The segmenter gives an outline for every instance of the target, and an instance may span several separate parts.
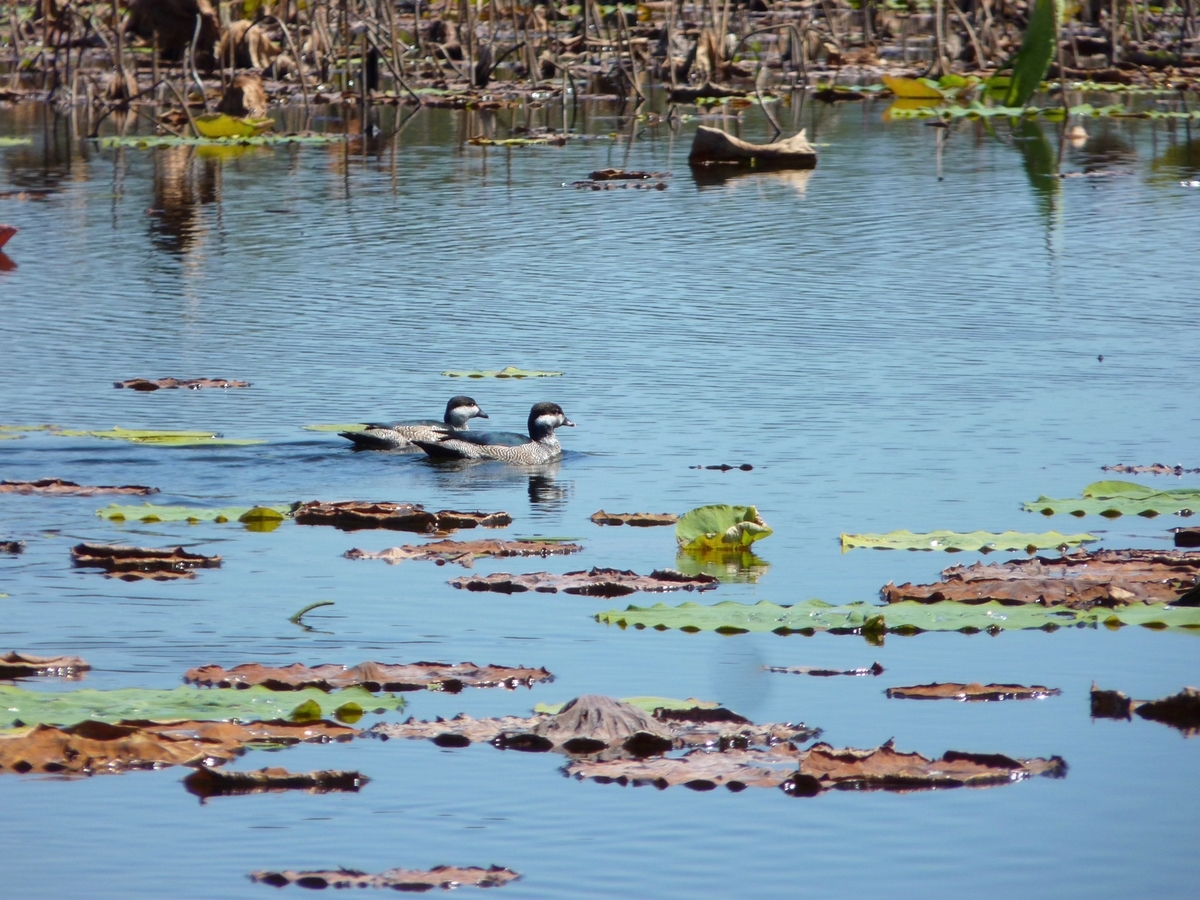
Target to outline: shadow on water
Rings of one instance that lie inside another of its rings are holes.
[[[426,458],[422,462],[434,471],[436,488],[450,492],[467,492],[479,490],[503,490],[526,486],[531,510],[540,514],[556,512],[562,509],[574,491],[574,480],[559,481],[558,476],[561,466],[561,460],[537,466],[515,466],[489,460],[434,460]]]

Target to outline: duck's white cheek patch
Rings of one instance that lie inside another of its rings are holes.
[[[561,423],[561,417],[553,414],[541,415],[535,420],[536,424],[542,428],[557,428]]]

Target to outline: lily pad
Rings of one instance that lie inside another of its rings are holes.
[[[841,534],[842,552],[857,548],[956,551],[1031,550],[1077,545],[1099,539],[1090,534],[1078,534],[1064,535],[1057,532],[1029,533],[1010,531],[995,533],[980,531],[964,533],[943,530],[921,533],[902,530],[881,534]]]
[[[1067,513],[1079,517],[1090,514],[1098,514],[1112,519],[1124,514],[1134,514],[1149,518],[1161,514],[1190,515],[1200,508],[1200,488],[1179,488],[1162,490],[1130,482],[1116,481],[1099,481],[1084,488],[1079,499],[1054,499],[1043,496],[1034,501],[1023,503],[1024,511],[1041,513],[1048,516],[1060,513]]]
[[[894,699],[951,699],[961,701],[994,701],[1020,699],[1040,699],[1061,694],[1061,689],[1039,686],[1025,686],[1016,684],[944,683],[932,683],[928,684],[890,688],[886,692],[886,697]]]
[[[243,388],[252,386],[249,382],[219,378],[178,379],[173,377],[152,380],[137,378],[114,383],[115,388],[123,388],[141,392],[150,392],[162,389],[185,389],[197,390],[207,388]]]
[[[1149,466],[1120,464],[1109,466],[1103,466],[1101,470],[1129,474],[1173,475],[1180,476],[1187,474],[1200,474],[1200,468],[1186,468],[1181,465],[1170,466],[1159,463],[1155,463]]]
[[[185,522],[189,524],[204,522],[223,523],[237,521],[247,525],[267,521],[281,522],[292,510],[292,505],[210,508],[145,504],[138,505],[122,505],[116,504],[97,510],[97,515],[112,521],[135,521],[147,523],[168,522]]]
[[[241,446],[267,443],[263,439],[230,439],[213,432],[197,431],[140,430],[115,427],[107,431],[64,429],[51,429],[50,433],[63,437],[90,437],[94,438],[123,440],[139,444],[148,444],[162,446]]]
[[[83,485],[57,478],[48,478],[30,482],[22,482],[0,481],[0,493],[9,493],[68,496],[90,496],[98,494],[146,495],[158,493],[158,488],[139,485],[126,485],[122,486],[104,485],[93,486]]]
[[[269,118],[234,117],[224,113],[212,113],[194,117],[195,127],[203,138],[232,138],[251,137],[261,134],[273,127],[273,120]]]
[[[176,720],[239,721],[290,719],[296,707],[311,701],[324,713],[329,713],[348,702],[356,702],[365,709],[404,709],[404,697],[391,694],[373,694],[360,686],[328,693],[318,688],[308,688],[297,691],[279,692],[258,685],[242,689],[204,689],[188,686],[171,689],[126,688],[113,690],[84,689],[62,692],[31,691],[23,688],[0,685],[0,708],[3,712],[2,726],[9,727],[18,721],[27,725],[40,724],[63,725],[85,721],[118,722],[124,720],[172,721]]]
[[[365,430],[370,427],[368,423],[327,423],[325,424],[316,424],[303,426],[303,430],[315,432],[331,432],[335,433],[345,431],[349,431],[356,432]]]
[[[203,765],[183,780],[185,788],[191,793],[202,798],[221,796],[255,794],[289,790],[304,790],[310,793],[344,792],[356,792],[370,780],[357,771],[331,771],[327,770],[304,773],[293,773],[279,767],[265,768],[255,771],[222,771]]]
[[[187,551],[180,547],[169,549],[145,548],[128,546],[89,544],[83,543],[72,548],[71,553],[74,565],[78,567],[103,569],[106,575],[127,580],[151,579],[162,580],[173,578],[192,578],[194,568],[219,568],[222,560],[220,556],[207,556]]]
[[[319,144],[346,141],[346,134],[330,134],[263,134],[251,136],[207,138],[181,137],[170,135],[142,136],[111,136],[98,139],[100,149],[128,148],[137,149],[155,149],[180,146],[211,146],[216,147],[267,146],[279,144]]]
[[[663,603],[645,607],[631,605],[623,610],[610,610],[596,615],[598,622],[623,627],[666,629],[677,628],[688,632],[713,631],[727,635],[748,632],[773,632],[779,634],[826,632],[872,636],[886,633],[915,634],[924,631],[957,631],[969,633],[1025,629],[1055,630],[1062,626],[1117,627],[1124,625],[1143,625],[1154,628],[1200,629],[1200,607],[1174,607],[1167,604],[1142,604],[1116,609],[1075,610],[1063,607],[1046,608],[1039,605],[1007,606],[997,602],[967,603],[948,601],[927,604],[905,601],[881,606],[860,602],[838,607],[814,599],[786,607],[765,601],[753,605],[727,601],[709,606],[688,602],[674,607]]]
[[[54,676],[72,679],[82,678],[84,672],[91,669],[90,665],[80,657],[66,656],[44,657],[15,651],[0,655],[0,678],[10,679],[39,676]]]
[[[260,686],[276,691],[333,690],[339,688],[359,687],[371,691],[406,691],[426,689],[457,693],[464,687],[500,687],[512,690],[519,686],[530,687],[535,683],[553,681],[553,675],[545,668],[478,666],[469,662],[454,664],[423,662],[404,664],[387,664],[365,662],[352,667],[335,664],[326,664],[310,667],[297,663],[284,667],[271,667],[256,663],[242,664],[228,670],[214,664],[189,670],[184,677],[187,682],[220,688]]]
[[[691,698],[684,700],[672,698],[649,696],[640,696],[636,697],[621,698],[620,702],[634,706],[652,714],[658,709],[675,710],[688,710],[696,708],[707,709],[717,709],[720,704],[714,701],[707,701]],[[556,715],[565,707],[567,703],[538,703],[533,708],[534,712],[539,714]]]
[[[507,527],[513,518],[505,512],[458,511],[454,510],[428,511],[420,504],[385,502],[350,501],[330,502],[312,501],[297,505],[294,515],[296,522],[303,525],[330,525],[345,531],[373,528],[381,528],[426,533],[433,533],[480,526],[488,528]]]
[[[683,549],[731,550],[740,547],[745,547],[772,534],[772,530],[761,520],[754,506],[734,506],[719,504],[696,508],[684,515],[676,525],[676,539]]]
[[[495,371],[444,371],[441,375],[449,377],[484,378],[509,378],[558,377],[564,375],[564,372],[548,371],[524,370],[510,365],[501,370]]]
[[[455,563],[471,569],[475,559],[489,557],[504,557],[566,555],[581,551],[581,545],[564,541],[483,539],[475,541],[442,540],[421,545],[405,545],[374,552],[354,548],[343,554],[346,559],[381,559],[393,565],[406,560],[434,560],[439,565]]]
[[[672,570],[655,570],[648,576],[641,576],[629,570],[594,567],[592,569],[556,574],[545,572],[519,574],[497,573],[485,576],[462,576],[449,581],[453,587],[470,591],[489,591],[508,594],[532,591],[543,593],[564,593],[576,595],[608,597],[622,596],[639,591],[657,592],[683,590],[705,591],[717,588],[717,578],[704,574],[688,575]]]
[[[311,889],[336,888],[389,888],[397,891],[422,892],[436,887],[445,890],[462,886],[489,888],[499,887],[522,876],[509,869],[493,865],[488,868],[448,866],[438,866],[428,870],[391,869],[379,874],[371,874],[347,869],[311,871],[259,871],[250,873],[250,880],[277,888],[292,884]]]

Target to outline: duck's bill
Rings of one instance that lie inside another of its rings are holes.
[[[575,427],[577,424],[564,417],[562,424],[562,426],[571,427]]]
[[[483,410],[479,410],[475,417],[487,419],[490,418]]]

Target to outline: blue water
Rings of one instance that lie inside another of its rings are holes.
[[[478,572],[617,566],[643,572],[675,564],[671,529],[597,528],[592,511],[681,511],[709,502],[754,503],[775,532],[757,551],[771,566],[754,584],[726,584],[700,601],[873,600],[885,582],[924,581],[979,554],[839,551],[839,533],[947,529],[1092,531],[1109,547],[1167,547],[1178,518],[1046,519],[1020,511],[1021,500],[1074,495],[1113,462],[1200,465],[1200,414],[1189,386],[1200,359],[1195,235],[1200,233],[1200,190],[1179,186],[1200,169],[1186,130],[1144,120],[1087,120],[1088,144],[1063,150],[1063,180],[1037,174],[1059,143],[961,121],[943,130],[882,117],[884,104],[784,110],[816,141],[822,160],[811,177],[762,174],[698,185],[685,165],[692,129],[619,120],[613,107],[588,107],[579,126],[602,138],[560,147],[478,148],[463,140],[557,113],[423,111],[399,133],[339,144],[236,151],[97,149],[69,141],[67,127],[32,108],[0,107],[0,135],[30,135],[32,146],[0,149],[0,190],[51,189],[48,200],[0,199],[0,219],[22,228],[6,249],[14,268],[0,274],[0,423],[209,429],[268,443],[230,448],[160,448],[36,433],[0,443],[0,478],[158,485],[154,502],[217,506],[319,499],[407,500],[439,508],[508,510],[516,521],[503,535],[570,535],[586,545],[579,557],[477,562]],[[244,878],[253,869],[501,864],[524,874],[505,897],[1192,897],[1197,876],[1198,744],[1159,724],[1089,719],[1090,683],[1149,700],[1200,682],[1200,643],[1188,634],[1137,629],[895,637],[876,648],[857,637],[624,631],[595,623],[592,614],[625,603],[570,596],[473,594],[448,587],[458,568],[345,560],[342,552],[406,543],[405,535],[295,526],[254,534],[235,524],[115,524],[93,514],[110,499],[0,497],[0,537],[27,540],[25,555],[0,559],[0,648],[86,656],[89,687],[172,687],[195,664],[441,660],[548,666],[558,680],[525,692],[411,693],[405,716],[518,714],[584,693],[712,698],[758,721],[805,721],[836,746],[896,745],[934,756],[951,749],[1066,758],[1069,775],[992,789],[789,798],[780,791],[660,791],[566,780],[561,757],[372,739],[246,755],[235,767],[358,768],[373,780],[358,794],[194,799],[177,769],[86,779],[0,777],[0,802],[11,824],[0,857],[5,894],[23,897],[260,897],[271,891]],[[563,431],[564,461],[539,475],[487,465],[453,472],[404,456],[350,453],[341,438],[302,425],[428,417],[465,390],[490,413],[489,427],[519,430],[533,401],[556,400],[579,427]],[[81,540],[187,546],[225,559],[190,582],[129,584],[71,568],[68,547]],[[1043,701],[976,704],[887,701],[885,687],[938,680],[1049,684],[1063,694]],[[606,165],[673,173],[667,191],[577,191],[566,185]],[[140,393],[112,389],[112,381],[170,376],[248,379],[250,390]],[[882,677],[814,679],[763,672],[763,665],[865,666],[878,659]],[[452,381],[441,371],[509,366],[566,372],[560,379]],[[738,127],[747,139],[766,140],[770,130],[752,111]],[[286,618],[317,599],[336,602],[308,614],[309,633]],[[1200,484],[1195,477],[1133,480],[1172,486]],[[751,472],[688,468],[748,462]]]

